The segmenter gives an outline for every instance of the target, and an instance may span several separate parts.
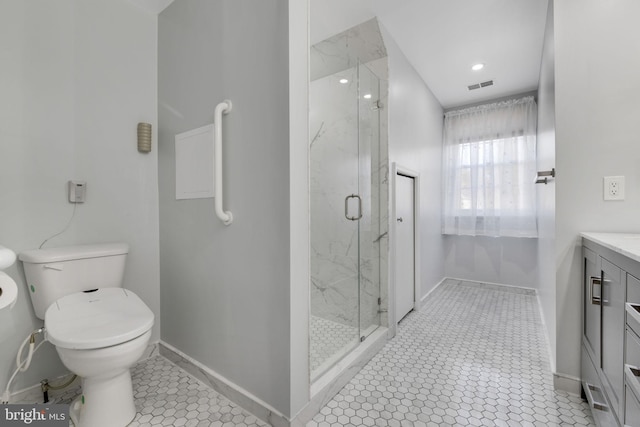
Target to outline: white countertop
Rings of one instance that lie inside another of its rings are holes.
[[[626,233],[605,233],[583,232],[579,234],[584,238],[608,248],[616,252],[626,256],[636,261],[640,262],[640,234]]]

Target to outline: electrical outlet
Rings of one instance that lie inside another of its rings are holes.
[[[609,176],[604,178],[604,200],[625,200],[625,176]]]

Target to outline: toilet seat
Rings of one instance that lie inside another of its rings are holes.
[[[74,293],[58,299],[45,312],[45,323],[47,338],[54,345],[62,348],[83,350],[96,349],[118,345],[136,338],[142,335],[152,327],[154,320],[154,316],[152,312],[136,294],[129,290],[118,288],[102,288],[95,291]]]

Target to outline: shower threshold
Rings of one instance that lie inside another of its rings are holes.
[[[319,316],[312,315],[310,319],[311,336],[310,343],[310,361],[311,381],[313,382],[320,377],[334,365],[356,348],[380,326],[376,325],[371,325],[360,333],[359,328],[347,325],[323,318]]]
[[[310,392],[311,398],[309,404],[297,415],[295,419],[304,425],[314,417],[320,410],[325,405],[361,370],[364,365],[382,349],[387,341],[387,336],[388,328],[379,325],[370,335],[353,350],[318,378],[311,385]]]

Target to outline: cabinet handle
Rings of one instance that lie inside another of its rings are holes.
[[[585,391],[587,395],[587,398],[592,407],[597,410],[603,411],[607,411],[609,410],[608,406],[604,403],[596,401],[593,396],[592,392],[601,393],[601,390],[593,385],[588,383],[586,383],[587,386]]]
[[[602,284],[601,278],[592,276],[590,278],[590,294],[591,304],[596,305],[601,305],[601,296],[595,296],[594,293],[594,286],[598,285],[599,286],[603,285]],[[601,291],[602,293],[602,288]]]

